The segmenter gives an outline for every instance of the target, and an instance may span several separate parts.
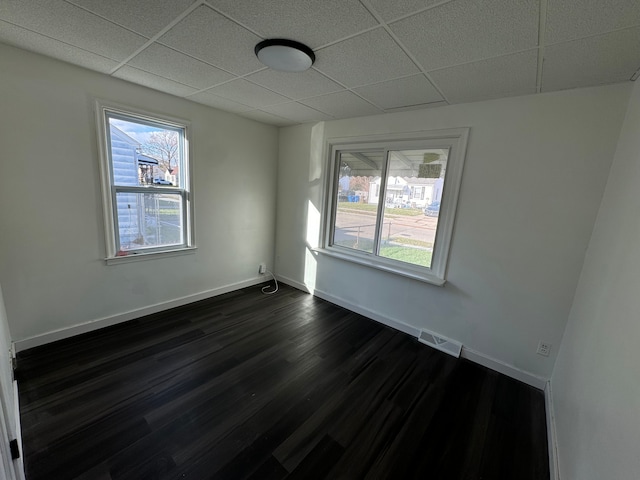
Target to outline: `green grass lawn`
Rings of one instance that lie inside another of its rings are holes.
[[[338,211],[354,211],[354,210],[365,213],[370,213],[374,215],[377,213],[377,205],[373,204],[344,202],[339,202],[337,208]],[[415,216],[423,214],[422,209],[416,208],[385,208],[385,215]]]
[[[385,246],[380,249],[380,256],[408,263],[427,267],[431,267],[432,252],[428,250],[425,250],[408,247],[396,246]]]
[[[420,266],[431,267],[432,251],[419,248],[415,248],[408,246],[383,245],[380,249],[380,256]],[[360,239],[358,250],[371,253],[373,250],[373,241],[366,239]],[[351,240],[347,241],[339,242],[337,244],[345,247],[354,248],[354,242]]]

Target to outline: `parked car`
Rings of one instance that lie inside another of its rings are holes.
[[[440,206],[440,202],[434,202],[424,208],[424,212],[425,216],[437,217],[439,214]]]
[[[173,186],[173,184],[172,183],[168,181],[163,179],[158,178],[154,180],[154,184],[163,185],[168,185]]]

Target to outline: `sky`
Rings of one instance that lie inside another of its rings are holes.
[[[147,143],[149,136],[151,133],[164,130],[158,127],[143,125],[138,123],[134,123],[123,120],[112,118],[109,119],[110,124],[115,126],[142,144]]]

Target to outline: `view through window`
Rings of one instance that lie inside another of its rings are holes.
[[[332,240],[332,245],[343,247],[418,266],[431,268],[449,153],[448,149],[432,149],[342,151],[338,153],[337,190]]]
[[[104,109],[105,143],[110,196],[109,212],[113,222],[113,256],[125,256],[135,253],[147,253],[174,249],[189,246],[188,213],[188,180],[186,138],[186,127],[155,119]]]

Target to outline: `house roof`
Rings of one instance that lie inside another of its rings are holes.
[[[146,155],[139,153],[137,153],[136,157],[139,164],[156,165],[158,165],[158,160],[155,159]]]
[[[583,0],[453,0],[430,1],[382,0],[266,0],[259,2],[170,0],[158,1],[150,15],[148,2],[124,2],[71,0],[38,2],[14,0],[0,10],[0,20],[6,21],[1,37],[3,42],[190,100],[275,125],[287,125],[429,107],[629,81],[640,68],[640,2],[636,0],[587,1]],[[317,59],[312,69],[294,75],[267,69],[254,55],[254,45],[267,38],[286,38],[302,42],[312,48]]]
[[[111,134],[120,140],[126,142],[132,146],[136,147],[140,146],[140,143],[113,124],[110,124],[109,126]]]

